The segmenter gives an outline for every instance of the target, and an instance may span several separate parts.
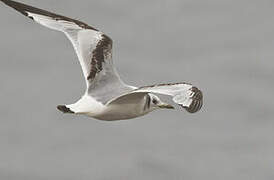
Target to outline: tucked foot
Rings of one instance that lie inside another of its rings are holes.
[[[75,113],[69,109],[69,108],[64,105],[59,105],[58,104],[57,109],[64,113]]]

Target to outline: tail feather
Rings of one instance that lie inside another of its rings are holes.
[[[59,105],[58,104],[57,109],[64,113],[75,113],[69,109],[71,108],[69,108],[64,105]]]

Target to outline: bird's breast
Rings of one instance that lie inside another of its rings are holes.
[[[134,118],[141,116],[142,116],[148,113],[149,112],[145,111],[144,110],[145,101],[140,103],[124,104],[115,104],[107,106],[106,107],[104,111],[102,111],[102,113],[94,117],[101,120],[113,121],[114,120],[122,120]]]

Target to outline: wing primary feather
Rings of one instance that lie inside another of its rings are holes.
[[[193,87],[192,86],[191,91],[194,93],[192,97],[191,96],[192,101],[190,105],[188,106],[184,106],[180,105],[190,113],[194,113],[200,110],[203,104],[203,96],[202,91],[200,91],[197,87]]]
[[[85,23],[78,20],[77,20],[67,17],[53,13],[48,11],[31,6],[21,3],[10,0],[1,0],[2,2],[18,11],[24,15],[32,19],[33,20],[34,18],[28,15],[28,12],[41,15],[47,16],[52,18],[57,21],[61,20],[68,21],[72,22],[76,24],[80,27],[84,29],[91,29],[97,31],[99,31],[98,30],[92,27]]]

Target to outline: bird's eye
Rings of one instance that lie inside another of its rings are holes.
[[[158,100],[154,99],[151,101],[155,104],[158,102],[156,101]]]

